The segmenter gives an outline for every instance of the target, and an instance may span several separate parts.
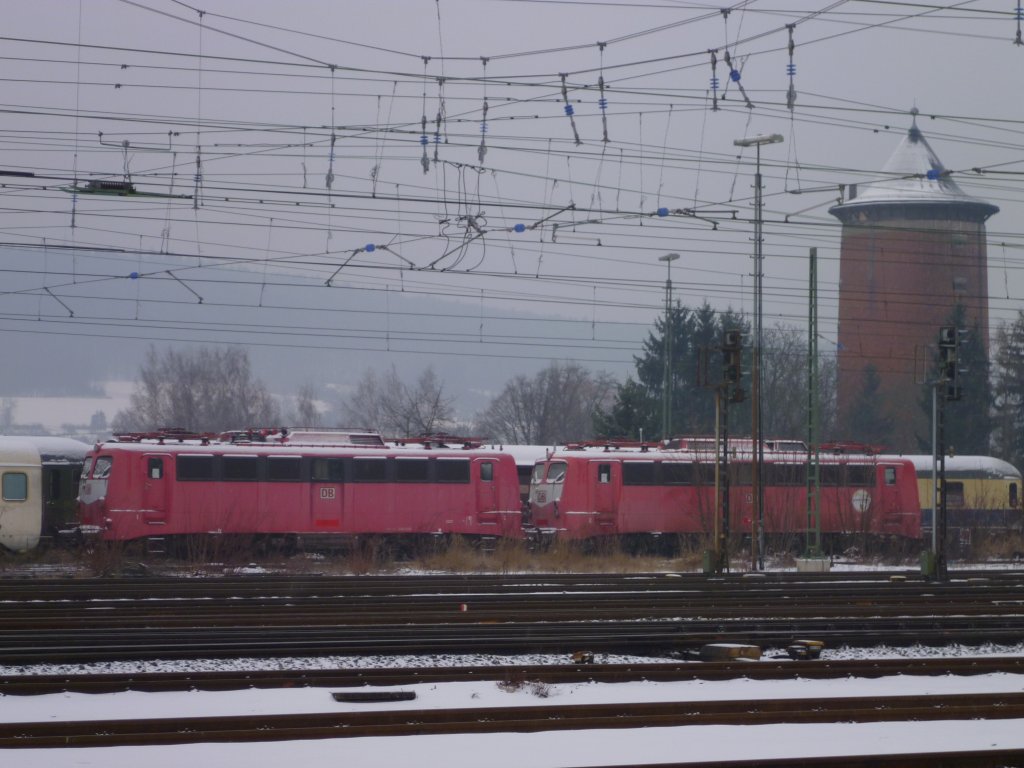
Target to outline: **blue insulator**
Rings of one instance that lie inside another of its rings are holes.
[[[488,131],[488,126],[487,122],[481,122],[480,127],[480,132],[485,135]]]
[[[719,88],[719,77],[712,77],[710,80],[710,87],[716,92]]]
[[[368,243],[370,244],[365,245],[364,250],[365,252],[369,252],[371,253],[375,251],[376,247],[373,243]]]
[[[196,184],[201,183],[202,179],[202,174],[200,173],[196,173],[198,174],[194,174],[194,179],[193,179]]]
[[[794,76],[796,73],[796,65],[792,63],[788,63],[786,69],[788,76]]]
[[[435,134],[434,139],[434,144],[439,144],[441,143],[441,139],[439,134]]]
[[[730,72],[730,79],[735,82],[739,82],[741,78],[741,74],[738,70],[732,69]]]
[[[1016,9],[1016,21],[1024,21],[1024,8],[1019,5]]]
[[[566,115],[571,117],[574,113],[574,109],[572,105],[570,104],[566,104],[564,108],[565,113]]]
[[[603,97],[599,99],[598,103],[601,110],[606,110],[607,108],[608,103],[606,98]]]
[[[429,142],[429,137],[425,134],[424,134],[420,136],[420,141],[421,145],[426,146]]]
[[[139,278],[139,273],[134,271],[129,275],[130,279],[134,280]]]
[[[657,211],[657,215],[660,217],[665,217],[669,215],[669,209],[666,207],[660,207]]]
[[[524,224],[520,223],[517,223],[513,228],[514,232],[520,233],[524,232],[526,228]]]
[[[926,174],[927,179],[932,180],[938,180],[940,177],[942,172],[938,169],[932,169],[928,170]]]

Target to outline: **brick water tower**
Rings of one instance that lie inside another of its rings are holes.
[[[884,167],[881,180],[849,188],[848,199],[828,210],[842,222],[840,265],[838,346],[838,393],[839,425],[849,437],[866,438],[851,433],[857,424],[873,369],[877,376],[877,396],[867,400],[878,404],[875,416],[889,426],[889,448],[906,451],[918,451],[918,439],[930,436],[930,419],[921,406],[922,392],[921,379],[928,374],[939,327],[948,323],[957,303],[964,307],[967,327],[980,331],[970,342],[988,346],[988,287],[985,222],[999,207],[964,194],[943,166],[916,125],[916,108],[911,128]]]

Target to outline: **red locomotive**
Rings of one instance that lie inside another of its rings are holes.
[[[515,459],[507,452],[429,443],[418,445],[386,445],[378,434],[366,432],[248,432],[213,437],[172,432],[125,435],[98,445],[87,456],[80,487],[80,521],[83,531],[113,541],[178,537],[196,534],[243,534],[299,542],[314,539],[340,544],[353,537],[382,535],[412,543],[452,535],[476,538],[522,537],[521,508]]]
[[[712,532],[716,513],[714,440],[680,440],[666,446],[616,443],[568,446],[535,465],[529,500],[528,524],[534,537],[591,540],[612,536],[644,545],[671,535],[697,539]],[[921,519],[917,479],[912,461],[900,457],[863,454],[822,454],[820,461],[820,530],[828,537],[847,534],[865,534],[878,537],[920,538]],[[766,442],[762,481],[765,533],[777,538],[807,531],[807,454],[801,443]],[[750,532],[755,512],[752,482],[751,441],[730,441],[728,469],[731,532]]]

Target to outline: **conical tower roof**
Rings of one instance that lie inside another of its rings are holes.
[[[898,215],[913,216],[915,212],[904,208],[955,207],[957,211],[949,210],[949,216],[984,220],[1000,210],[997,206],[970,196],[959,187],[932,149],[916,124],[917,108],[911,111],[914,118],[909,131],[883,168],[884,178],[878,181],[851,186],[850,199],[829,209],[830,213],[845,222],[852,219],[852,215],[866,207],[897,206],[901,208]]]

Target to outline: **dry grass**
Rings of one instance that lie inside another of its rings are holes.
[[[971,560],[978,562],[984,562],[990,560],[1004,560],[1024,558],[1024,533],[1014,532],[1002,532],[998,535],[984,536],[979,536],[972,542],[971,553]]]

